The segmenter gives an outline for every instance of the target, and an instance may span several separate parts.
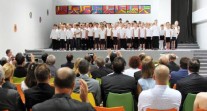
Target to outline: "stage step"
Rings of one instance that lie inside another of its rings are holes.
[[[25,55],[33,53],[32,54],[36,57],[34,58],[41,59],[41,57],[44,51],[42,50],[25,50]]]
[[[199,44],[178,44],[178,49],[199,49],[201,48],[197,45]]]
[[[199,74],[203,76],[207,77],[207,50],[194,50],[194,57],[199,59],[201,63],[200,64],[200,69]]]

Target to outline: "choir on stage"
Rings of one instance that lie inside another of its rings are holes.
[[[178,36],[180,32],[180,27],[178,26],[178,22],[177,20],[174,24],[170,24],[170,22],[167,22],[163,24],[159,25],[157,20],[154,21],[154,23],[147,23],[134,21],[131,23],[127,21],[123,23],[121,19],[119,19],[119,22],[115,23],[114,24],[105,22],[106,21],[99,23],[76,23],[72,24],[66,23],[54,24],[50,37],[52,40],[52,46],[53,50],[101,50],[112,49],[117,50],[121,49],[126,50],[175,50],[176,48],[176,43]]]

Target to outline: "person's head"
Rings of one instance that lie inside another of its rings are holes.
[[[73,55],[72,54],[68,54],[66,57],[67,61],[70,62],[73,60]]]
[[[56,57],[53,55],[49,55],[47,58],[46,63],[49,65],[54,65],[56,61]]]
[[[43,53],[41,57],[43,62],[46,63],[46,62],[48,55],[49,54],[45,53],[44,54]]]
[[[89,71],[90,64],[89,63],[87,60],[81,60],[78,67],[80,75],[81,74],[87,74]]]
[[[149,59],[147,58],[143,60],[142,63],[142,77],[145,79],[154,77],[153,76],[155,67],[152,60],[153,59]]]
[[[10,80],[13,76],[15,67],[11,64],[10,63],[6,63],[3,67],[3,69],[5,73],[5,79],[6,81],[10,81]]]
[[[93,27],[93,23],[89,23],[89,28],[92,28]]]
[[[114,72],[119,74],[123,72],[125,68],[126,64],[125,60],[123,59],[125,58],[120,57],[116,57],[113,62],[112,65]]]
[[[119,22],[122,23],[122,18],[119,18]]]
[[[129,67],[134,68],[132,69],[137,69],[140,65],[140,58],[137,56],[132,56],[129,60]]]
[[[167,55],[162,55],[159,59],[159,64],[163,65],[167,65],[169,63],[169,59],[168,59]]]
[[[57,29],[58,28],[57,24],[54,24],[53,27],[53,29]]]
[[[27,74],[25,80],[25,84],[30,88],[36,85],[37,85],[37,81],[35,77],[35,73],[34,73],[36,68],[38,64],[34,63],[30,63],[32,64],[29,64],[27,71]]]
[[[6,51],[6,55],[9,57],[13,56],[12,55],[12,53],[11,49],[7,49]]]
[[[167,85],[168,81],[169,81],[170,75],[169,76],[170,72],[170,71],[168,67],[164,65],[159,65],[155,68],[154,75],[155,76],[153,76],[155,80],[157,85]]]
[[[95,61],[97,65],[99,68],[104,66],[105,63],[103,58],[99,57],[95,60]]]
[[[3,56],[1,60],[1,64],[3,67],[5,63],[6,64],[8,62],[6,58],[4,57]]]
[[[156,26],[158,24],[158,20],[155,20],[154,23]]]
[[[113,52],[110,54],[110,58],[111,64],[117,56],[117,54]]]
[[[174,26],[176,26],[180,25],[179,24],[178,20],[177,22],[176,20],[174,24],[176,25]]]
[[[94,53],[92,57],[90,54],[87,55],[83,58],[86,60],[91,64],[93,64],[94,60]]]
[[[191,73],[195,73],[199,72],[200,68],[200,61],[198,59],[194,58],[190,60],[189,59],[188,68],[189,72]]]
[[[0,67],[0,87],[4,82],[5,76],[4,71],[2,67]]]
[[[190,59],[187,57],[182,57],[180,60],[180,68],[184,69],[188,69],[188,63]]]
[[[161,27],[161,30],[164,30],[164,25],[162,23],[160,27]]]
[[[145,59],[144,58],[146,57],[146,54],[144,53],[142,53],[138,55],[141,61]]]
[[[73,70],[75,74],[79,74],[79,69],[78,69],[80,61],[84,59],[81,58],[77,58],[75,61],[74,65]]]
[[[76,76],[72,69],[71,69],[64,67],[65,68],[60,68],[57,72],[57,74],[54,79],[55,90],[56,92],[55,91],[56,95],[58,93],[65,93],[67,94],[70,93],[68,94],[72,93],[73,89],[75,85],[75,80]]]
[[[175,54],[169,54],[169,61],[175,61],[177,57],[176,56]]]
[[[48,83],[49,80],[51,76],[50,75],[50,70],[46,64],[39,64],[36,68],[34,74],[35,72],[35,77],[38,83]]]
[[[17,65],[23,65],[25,62],[25,58],[22,53],[17,53],[17,56],[16,54],[15,58]]]

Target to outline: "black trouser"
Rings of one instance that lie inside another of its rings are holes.
[[[71,49],[71,40],[69,39],[68,38],[66,42],[68,43],[66,43],[67,45],[66,49],[68,50]]]
[[[146,49],[151,49],[152,48],[151,44],[152,46],[152,38],[151,37],[147,37],[146,40],[146,45],[145,43],[146,47],[145,45]]]
[[[152,41],[152,48],[155,49],[159,49],[159,36],[153,36]]]
[[[89,49],[93,49],[94,47],[94,43],[93,38],[94,37],[90,36],[88,38],[88,47]]]
[[[112,48],[113,46],[112,39],[111,41],[111,36],[107,36],[107,48]]]
[[[122,48],[126,49],[126,39],[120,39],[120,48]]]
[[[65,45],[65,40],[64,39],[60,39],[60,48],[66,48]]]
[[[76,49],[79,50],[81,49],[81,38],[76,38]]]
[[[82,50],[87,50],[87,43],[85,38],[82,38],[81,42]]]
[[[139,41],[138,37],[134,37],[133,42],[134,49],[138,49],[139,47]]]
[[[56,39],[52,39],[52,48],[53,50],[57,50],[57,40]]]

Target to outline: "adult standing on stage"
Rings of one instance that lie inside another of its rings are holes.
[[[59,32],[57,24],[55,24],[54,23],[53,28],[50,35],[50,39],[52,39],[52,46],[53,50],[58,50],[59,48],[59,43],[58,45],[59,41],[58,43],[59,36]]]
[[[176,33],[175,37],[176,37],[175,45],[176,43],[175,48],[177,48],[178,41],[177,40],[178,37],[180,33],[180,29],[179,22],[177,21],[175,21],[174,26]]]
[[[160,31],[160,27],[158,26],[158,22],[159,21],[155,20],[153,26],[151,27],[152,35],[152,48],[155,50],[159,49],[159,41]]]
[[[91,50],[95,49],[94,48],[94,28],[92,23],[89,23],[89,26],[87,30],[88,32],[88,48]]]

